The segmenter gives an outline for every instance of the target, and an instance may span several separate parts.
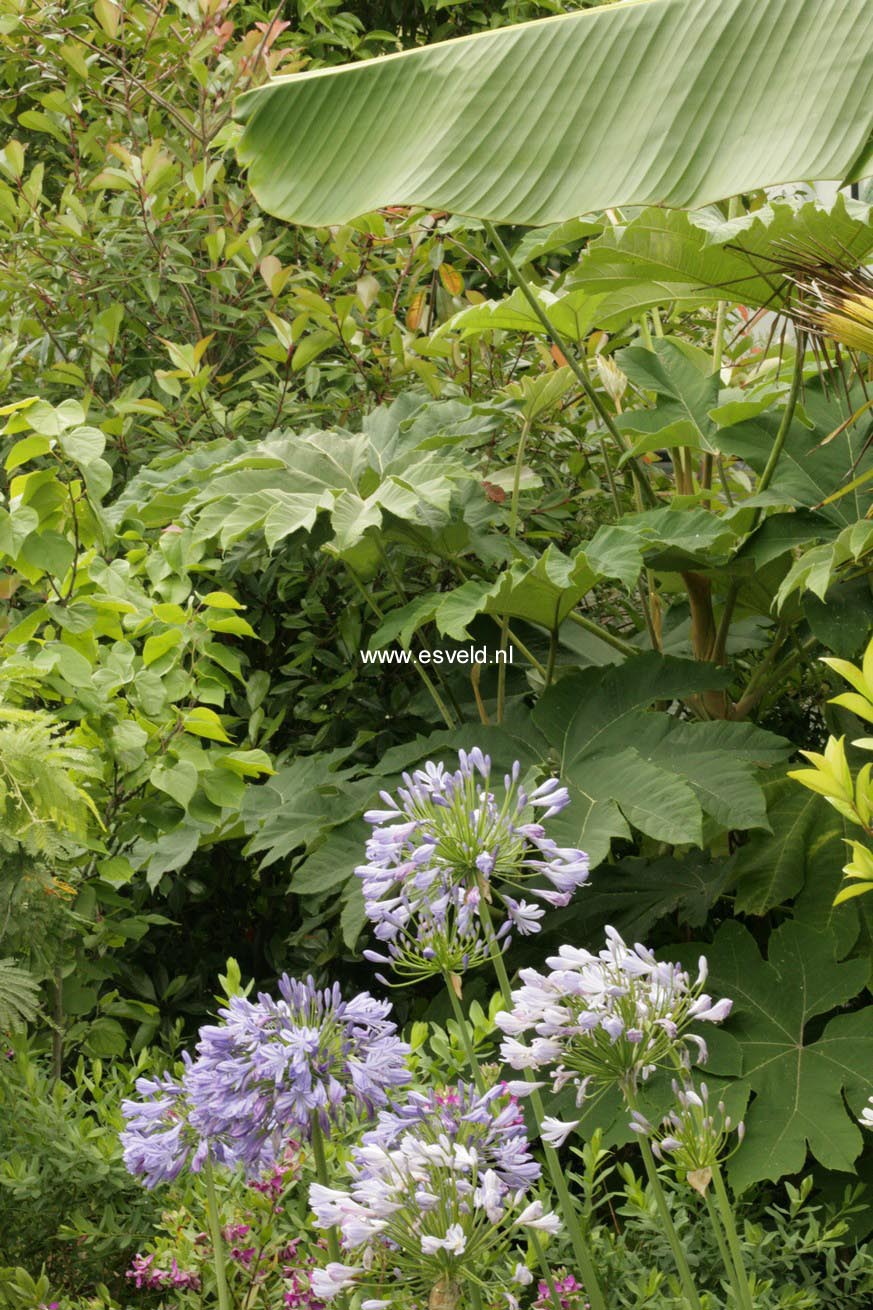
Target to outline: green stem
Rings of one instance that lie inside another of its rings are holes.
[[[638,647],[611,632],[594,621],[582,615],[575,611],[571,611],[566,617],[579,626],[595,635],[605,643],[626,655],[634,655],[639,653]]]
[[[470,1067],[476,1088],[481,1096],[485,1093],[486,1087],[480,1064],[474,1048],[468,1022],[454,988],[450,974],[443,974],[444,980],[449,997],[454,1017],[459,1028],[467,1062]],[[539,1233],[532,1229],[530,1235],[545,1280],[549,1287],[554,1310],[561,1310],[561,1301],[545,1253]]]
[[[724,1232],[717,1210],[708,1189],[704,1194],[704,1198],[711,1225],[719,1250],[728,1280],[732,1287],[738,1305],[743,1305],[742,1298],[739,1294],[736,1287],[736,1272],[725,1241]]]
[[[450,712],[438,692],[432,680],[417,658],[413,654],[413,664],[432,698],[447,727],[452,730],[457,726]],[[384,614],[380,608],[364,587],[354,569],[348,563],[346,566],[364,601],[369,606],[380,621],[384,620]]]
[[[732,1206],[726,1190],[719,1165],[716,1163],[713,1168],[713,1181],[717,1206],[727,1237],[728,1245],[736,1272],[736,1286],[739,1302],[744,1310],[754,1310],[754,1305],[738,1233],[734,1219]]]
[[[322,1130],[317,1112],[313,1112],[311,1119],[311,1137],[316,1176],[319,1183],[328,1187],[330,1183],[327,1167]],[[327,1243],[330,1260],[334,1262],[341,1262],[341,1256],[338,1237],[335,1227],[328,1227],[327,1232]]]
[[[647,1136],[640,1136],[640,1143],[645,1169],[654,1195],[664,1231],[671,1248],[682,1285],[686,1301],[693,1310],[701,1310],[701,1304],[692,1273],[673,1221]],[[634,1108],[632,1096],[625,1096],[629,1108]]]
[[[507,625],[506,631],[509,642],[518,649],[544,679],[546,675],[546,669],[541,663],[515,633]]]
[[[598,1279],[593,1260],[583,1233],[576,1204],[569,1190],[556,1150],[543,1139],[542,1146],[553,1186],[558,1198],[560,1211],[568,1230],[573,1250],[591,1310],[606,1310],[606,1301]],[[488,940],[492,962],[505,1006],[508,1010],[512,1008],[511,986],[501,950],[494,931],[487,903],[483,897],[478,905]],[[545,1118],[545,1110],[538,1089],[532,1087],[529,1099],[539,1130]],[[532,1083],[536,1080],[531,1069],[524,1069],[525,1081]]]
[[[472,1281],[468,1283],[469,1291],[469,1297],[472,1310],[482,1310],[482,1304],[481,1297],[478,1285]]]
[[[452,977],[448,974],[444,974],[444,980],[455,1020],[459,1030],[467,1062],[478,1092],[482,1096],[486,1091],[486,1086],[479,1062],[475,1052],[467,1020],[452,982]]]
[[[806,334],[798,329],[795,345],[796,352],[791,384],[780,424],[766,464],[756,487],[756,495],[768,489],[773,477],[792,422],[802,383],[805,354]],[[763,505],[756,509],[750,533],[757,527],[763,514]]]
[[[211,1236],[215,1277],[219,1310],[230,1310],[230,1300],[226,1277],[225,1255],[212,1164],[208,1156],[203,1168],[206,1193],[207,1216]]]
[[[503,262],[550,338],[565,357],[570,368],[579,382],[592,407],[619,447],[623,448],[623,439],[613,419],[599,397],[584,366],[572,353],[558,330],[550,319],[524,276],[514,262],[508,250],[491,222],[485,219],[483,226],[487,236],[498,252]],[[649,506],[657,505],[657,498],[645,473],[637,460],[627,461]]]

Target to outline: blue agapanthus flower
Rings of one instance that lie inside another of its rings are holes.
[[[279,981],[279,998],[261,992],[255,1001],[236,995],[219,1013],[221,1023],[202,1027],[194,1060],[187,1056],[182,1079],[140,1080],[138,1087],[143,1100],[122,1103],[127,1125],[122,1135],[126,1164],[150,1185],[176,1177],[184,1166],[198,1172],[208,1156],[216,1163],[242,1163],[251,1174],[271,1165],[290,1136],[303,1141],[311,1136],[315,1120],[326,1134],[351,1121],[370,1118],[386,1103],[388,1091],[410,1081],[406,1061],[410,1048],[396,1036],[396,1025],[389,1020],[390,1004],[362,993],[345,1002],[338,986],[318,990],[311,978],[302,983],[285,975]]]
[[[405,773],[396,799],[387,792],[380,793],[384,807],[364,814],[374,829],[366,847],[367,863],[355,870],[362,880],[366,912],[385,951],[365,951],[366,958],[390,965],[405,981],[437,974],[460,974],[488,959],[491,949],[483,923],[483,900],[496,917],[496,936],[505,944],[513,929],[524,935],[539,932],[545,905],[563,907],[588,877],[588,856],[579,849],[559,847],[542,825],[569,804],[569,792],[553,777],[528,794],[521,785],[518,761],[504,778],[502,792],[492,786],[490,758],[478,748],[459,752],[459,767],[452,773],[441,763],[429,762],[411,775]],[[537,899],[527,902],[522,893]]]

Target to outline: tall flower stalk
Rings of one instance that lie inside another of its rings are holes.
[[[691,1029],[700,1022],[720,1022],[730,1013],[731,1000],[714,1001],[702,990],[707,976],[707,961],[701,956],[696,980],[676,964],[658,961],[650,950],[639,944],[630,949],[614,928],[606,927],[606,946],[597,954],[563,945],[556,956],[547,958],[548,973],[522,969],[520,988],[510,994],[507,1009],[495,1017],[505,1036],[500,1052],[510,1065],[532,1079],[534,1070],[550,1069],[553,1089],[557,1092],[569,1082],[577,1087],[577,1104],[618,1086],[632,1112],[637,1109],[638,1086],[659,1068],[691,1067],[691,1047],[699,1060],[706,1060],[706,1041]],[[673,1222],[648,1139],[641,1137],[643,1161],[674,1257],[685,1297],[692,1310],[699,1310],[700,1302],[691,1270]],[[579,1120],[551,1125],[556,1136],[575,1127]],[[555,1181],[563,1202],[562,1183]]]

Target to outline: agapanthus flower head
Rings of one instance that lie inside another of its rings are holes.
[[[525,894],[554,907],[566,905],[588,876],[588,857],[579,849],[559,847],[542,824],[569,804],[569,792],[553,777],[528,793],[520,783],[520,764],[516,761],[501,788],[493,783],[491,759],[478,748],[459,752],[458,768],[449,772],[442,763],[429,762],[411,774],[405,774],[396,798],[382,791],[383,807],[364,814],[374,829],[366,847],[367,863],[355,870],[362,880],[366,912],[384,949],[365,953],[369,959],[390,965],[401,979],[408,981],[440,973],[459,975],[488,959],[491,950],[483,922],[484,904],[492,908],[498,938],[506,945],[513,929],[524,935],[539,931],[544,905],[524,900]]]
[[[124,1164],[131,1173],[141,1177],[150,1189],[160,1183],[173,1181],[186,1168],[195,1173],[200,1171],[208,1158],[222,1164],[234,1162],[234,1152],[226,1141],[216,1137],[211,1140],[197,1124],[187,1084],[193,1062],[186,1052],[183,1058],[185,1069],[181,1079],[168,1074],[151,1078],[142,1077],[136,1080],[137,1099],[123,1100],[121,1108],[127,1124],[121,1134]]]
[[[289,1139],[309,1140],[315,1118],[325,1134],[353,1119],[370,1118],[387,1102],[387,1092],[408,1082],[407,1045],[396,1036],[396,1027],[388,1018],[390,1004],[362,993],[345,1002],[338,986],[318,990],[311,978],[302,983],[285,975],[279,981],[279,998],[261,993],[255,1002],[237,995],[219,1013],[221,1023],[202,1027],[195,1060],[187,1056],[182,1079],[141,1080],[137,1085],[143,1100],[123,1102],[127,1126],[122,1136],[128,1169],[144,1176],[149,1186],[175,1178],[186,1165],[196,1173],[208,1157],[215,1163],[244,1164],[249,1174],[257,1175],[277,1161]]]
[[[702,990],[707,976],[706,960],[701,956],[696,980],[676,963],[658,961],[650,950],[639,944],[629,948],[615,929],[606,927],[606,947],[597,954],[563,945],[557,956],[547,957],[548,973],[528,969],[520,971],[522,986],[512,993],[513,1009],[496,1014],[496,1023],[506,1035],[501,1047],[502,1057],[515,1069],[550,1069],[555,1091],[572,1081],[577,1086],[577,1102],[617,1084],[629,1093],[658,1067],[676,1067],[677,1062],[691,1066],[690,1043],[700,1061],[707,1059],[704,1039],[690,1029],[697,1023],[722,1021],[729,1014],[732,1002],[726,999],[715,1002]]]
[[[451,1094],[409,1092],[405,1103],[381,1112],[375,1127],[364,1135],[347,1168],[351,1181],[347,1190],[313,1184],[309,1198],[319,1228],[338,1227],[345,1263],[329,1265],[323,1276],[313,1275],[313,1288],[326,1301],[347,1287],[358,1286],[366,1293],[363,1305],[378,1301],[383,1288],[405,1297],[421,1297],[423,1304],[438,1302],[451,1310],[456,1289],[471,1280],[488,1289],[502,1289],[525,1280],[517,1273],[525,1268],[514,1245],[530,1228],[552,1233],[560,1227],[557,1217],[545,1211],[541,1201],[528,1196],[539,1176],[516,1100],[499,1086],[482,1095],[462,1084]]]
[[[632,1111],[630,1126],[636,1133],[649,1138],[653,1154],[659,1159],[672,1161],[678,1175],[684,1179],[703,1195],[711,1182],[713,1170],[737,1151],[745,1136],[745,1124],[741,1121],[734,1124],[722,1100],[711,1106],[707,1084],[702,1083],[697,1087],[690,1083],[681,1084],[673,1079],[674,1107],[663,1120],[658,1130],[638,1111]]]

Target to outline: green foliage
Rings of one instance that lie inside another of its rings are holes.
[[[350,66],[249,91],[239,98],[236,113],[246,127],[238,152],[260,205],[290,222],[315,226],[346,221],[387,204],[418,204],[523,225],[562,222],[606,207],[659,203],[692,207],[723,196],[811,174],[844,177],[869,165],[870,118],[856,108],[869,90],[869,54],[873,31],[863,0],[848,5],[824,2],[812,10],[770,0],[767,32],[757,28],[755,0],[728,0],[723,24],[710,24],[707,13],[675,0],[659,0],[640,9],[611,5],[549,23],[521,25],[489,37],[458,41],[449,51],[424,49],[382,65]],[[857,85],[857,101],[828,97],[819,48],[822,41],[842,64],[847,84]],[[311,152],[307,129],[316,121],[330,152]],[[441,128],[438,144],[431,139],[437,104]],[[789,30],[795,39],[788,50],[783,39]]]
[[[823,753],[802,751],[813,767],[792,771],[789,776],[813,792],[819,794],[849,823],[860,828],[866,837],[873,836],[873,790],[870,763],[863,764],[854,776],[847,757],[843,738],[829,737]],[[842,707],[864,721],[873,723],[873,639],[868,643],[861,668],[845,660],[829,658],[823,661],[854,688],[831,698],[831,703]],[[852,857],[842,869],[847,881],[835,898],[835,905],[873,890],[873,852],[864,842],[846,839]],[[873,749],[873,738],[859,738],[852,745],[863,752]]]
[[[76,1063],[67,1082],[53,1081],[44,1063],[22,1038],[17,1038],[0,1065],[0,1223],[3,1227],[3,1261],[37,1270],[44,1264],[49,1282],[66,1287],[71,1294],[90,1290],[96,1282],[109,1282],[117,1293],[124,1289],[124,1263],[159,1215],[160,1203],[141,1189],[124,1168],[118,1136],[121,1098],[133,1091],[133,1078],[149,1068],[145,1061],[129,1072],[121,1063],[111,1068],[98,1061]],[[15,1296],[0,1275],[0,1305],[4,1294],[16,1306]],[[20,1302],[32,1307],[40,1302]]]

